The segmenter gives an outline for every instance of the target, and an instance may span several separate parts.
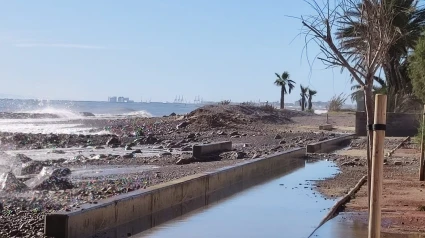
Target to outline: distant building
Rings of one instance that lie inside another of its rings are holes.
[[[118,97],[114,96],[112,97],[108,97],[108,102],[117,102],[124,103],[133,102],[135,101],[131,100],[127,97]]]
[[[115,96],[111,97],[108,97],[108,101],[111,102],[117,102],[117,97]]]
[[[131,102],[127,96],[127,98],[125,97],[118,97],[117,102],[123,103],[132,102],[132,100]]]

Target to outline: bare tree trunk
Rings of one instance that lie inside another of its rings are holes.
[[[281,96],[280,105],[280,109],[284,109],[284,94],[285,96],[284,91],[284,86],[282,86],[281,89]]]
[[[306,97],[302,96],[301,101],[301,110],[304,111],[305,109],[305,98]]]
[[[373,123],[374,119],[373,110],[373,92],[372,94],[373,79],[372,81],[368,83],[366,87],[364,88],[365,100],[365,108],[367,120],[367,129],[368,127],[367,134],[367,162],[368,166],[367,170],[368,198],[368,208],[370,208],[370,199],[371,179],[371,170],[372,160],[371,162],[372,157],[371,153],[372,149],[373,137],[373,132],[370,127]]]

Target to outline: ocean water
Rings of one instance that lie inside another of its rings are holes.
[[[203,104],[162,103],[155,102],[149,103],[134,102],[132,103],[116,103],[104,102],[82,101],[56,101],[34,100],[20,100],[0,99],[0,112],[16,113],[49,114],[55,114],[59,118],[46,118],[34,119],[32,118],[0,119],[0,132],[4,132],[41,133],[45,134],[54,133],[67,133],[90,134],[94,133],[98,134],[107,132],[92,132],[93,128],[89,128],[81,124],[81,119],[91,120],[102,119],[112,119],[130,117],[159,117],[173,113],[180,114],[185,114],[194,110]],[[96,117],[86,117],[81,115],[80,112],[88,112],[93,113]]]
[[[0,112],[17,113],[46,114],[54,114],[59,118],[40,118],[36,119],[30,118],[18,118],[4,119],[0,118],[0,132],[25,133],[37,133],[48,134],[53,133],[76,134],[94,134],[109,133],[106,131],[94,130],[82,124],[81,119],[89,120],[104,119],[111,119],[133,117],[161,117],[172,113],[181,114],[186,114],[204,105],[204,104],[165,103],[157,102],[148,103],[144,102],[116,103],[97,101],[58,101],[38,100],[0,99]],[[80,114],[82,112],[94,113],[95,117],[86,117]],[[322,108],[318,108],[314,113],[319,114],[325,113],[328,111]],[[286,108],[292,110],[300,110],[300,107],[295,107],[287,106]]]
[[[14,112],[37,113],[53,113],[65,118],[79,117],[79,112],[90,112],[98,116],[121,116],[125,115],[134,116],[162,116],[171,114],[173,112],[179,114],[184,114],[194,110],[203,104],[162,103],[155,102],[149,103],[134,102],[132,103],[114,103],[98,101],[57,101],[35,100],[20,100],[0,99],[0,112]]]

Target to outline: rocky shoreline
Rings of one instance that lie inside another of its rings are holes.
[[[96,135],[0,133],[0,146],[4,152],[0,156],[7,163],[0,163],[0,169],[12,165],[12,169],[5,171],[0,179],[0,237],[43,237],[43,218],[45,214],[78,206],[84,203],[95,203],[101,199],[147,187],[182,177],[231,165],[247,160],[252,160],[267,155],[339,136],[339,133],[307,129],[316,122],[324,121],[322,116],[301,112],[250,106],[206,106],[186,115],[174,115],[158,118],[133,118],[110,120],[101,120],[96,122],[100,129],[107,129],[110,134]],[[193,158],[191,154],[191,146],[195,144],[215,142],[229,140],[234,143],[234,150],[202,158]],[[101,170],[121,170],[126,171],[130,168],[140,168],[140,170],[123,174],[117,173],[106,173]],[[38,154],[37,161],[29,155],[43,150],[45,156]],[[100,173],[77,174],[89,168]]]

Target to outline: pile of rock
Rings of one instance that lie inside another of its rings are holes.
[[[34,190],[61,190],[73,188],[73,186],[68,177],[71,173],[71,170],[67,168],[55,167],[49,167],[46,162],[33,160],[22,154],[17,154],[11,159],[10,170],[0,173],[0,192],[22,192],[29,189]],[[26,176],[27,179],[29,175],[35,175],[34,177],[24,182],[18,177]]]

